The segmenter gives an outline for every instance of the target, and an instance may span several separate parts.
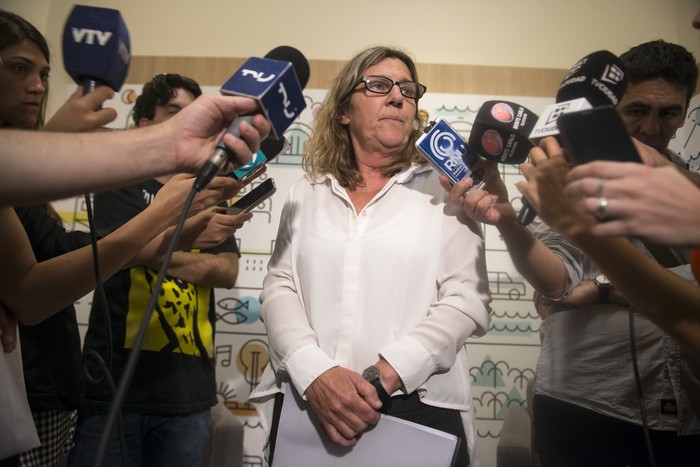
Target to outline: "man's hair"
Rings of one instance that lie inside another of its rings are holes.
[[[36,45],[42,53],[47,63],[50,63],[50,53],[48,44],[46,40],[36,27],[20,16],[5,10],[0,9],[0,51],[26,40],[30,41]],[[46,107],[48,99],[48,79],[44,84],[45,92],[41,99],[40,110],[37,120],[36,128],[41,128],[44,122]]]
[[[393,48],[379,46],[363,50],[353,57],[336,76],[331,85],[314,124],[314,130],[306,145],[302,160],[302,166],[313,180],[323,175],[332,174],[338,180],[341,186],[353,188],[363,182],[356,160],[348,128],[340,123],[341,116],[347,111],[353,91],[361,82],[361,78],[367,69],[389,58],[398,59],[406,65],[413,81],[418,81],[417,70],[413,60],[406,52]],[[426,162],[416,150],[414,144],[420,133],[421,124],[418,114],[417,102],[414,118],[414,126],[406,146],[397,160],[382,169],[383,176],[391,176],[403,170],[415,162],[421,164]]]
[[[135,103],[133,110],[133,117],[134,123],[138,126],[141,118],[152,120],[155,115],[156,107],[165,106],[175,95],[177,89],[183,89],[189,92],[196,98],[202,94],[201,88],[197,82],[189,78],[176,74],[165,73],[154,76],[152,80],[144,85],[141,93]]]
[[[695,93],[698,77],[698,68],[694,55],[682,46],[660,40],[655,40],[634,46],[619,57],[626,69],[628,78],[630,84],[638,84],[642,82],[657,79],[662,79],[672,84],[683,87],[686,91],[686,106]]]

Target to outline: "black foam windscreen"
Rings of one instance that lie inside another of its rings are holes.
[[[601,50],[585,56],[574,65],[562,81],[556,96],[556,103],[584,98],[594,107],[602,105],[617,105],[627,87],[627,78],[624,66],[618,57],[609,51]]]
[[[282,45],[273,49],[264,56],[266,58],[291,62],[293,67],[301,88],[305,88],[310,76],[310,67],[308,61],[301,51],[291,46]]]

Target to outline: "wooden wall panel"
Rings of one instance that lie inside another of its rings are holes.
[[[486,94],[508,96],[521,96],[554,97],[558,87],[567,70],[463,65],[433,64],[418,64],[419,80],[428,86],[429,92],[468,94]],[[245,62],[244,58],[195,57],[133,56],[126,82],[135,83],[143,83],[151,79],[153,75],[163,72],[179,73],[194,79],[202,85],[211,86],[220,86]],[[307,88],[324,89],[343,66],[344,61],[319,60],[310,60],[311,73]]]

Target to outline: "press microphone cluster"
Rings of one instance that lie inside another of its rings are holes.
[[[271,124],[271,138],[282,140],[284,132],[302,112],[306,105],[302,91],[309,79],[309,64],[303,54],[295,48],[287,46],[280,46],[269,52],[264,58],[252,57],[219,89],[222,94],[250,97],[258,102],[262,113],[267,117]],[[193,186],[198,191],[205,187],[217,173],[221,171],[228,161],[235,157],[225,144],[221,138],[213,154],[201,170]],[[236,117],[226,132],[240,138],[240,125],[243,121],[252,122],[253,115]]]
[[[536,146],[542,138],[549,136],[559,137],[559,132],[557,121],[562,114],[579,111],[605,105],[617,105],[625,92],[627,85],[627,79],[624,66],[617,56],[606,50],[601,50],[590,54],[578,61],[565,76],[556,95],[555,104],[546,107],[530,134],[530,141]],[[518,223],[524,226],[528,225],[534,218],[536,214],[525,197],[518,218]]]
[[[86,94],[101,85],[106,85],[115,91],[119,90],[126,79],[131,59],[131,50],[128,30],[119,11],[114,9],[95,7],[80,5],[75,5],[66,21],[63,36],[63,53],[64,67],[73,80],[82,86]]]

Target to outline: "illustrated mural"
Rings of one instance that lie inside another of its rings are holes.
[[[325,90],[305,90],[307,109],[285,134],[290,143],[290,149],[273,160],[263,177],[274,177],[278,191],[274,196],[255,208],[253,218],[235,234],[241,251],[239,278],[236,287],[230,290],[216,290],[217,318],[215,340],[215,352],[219,397],[245,426],[244,465],[252,467],[265,465],[262,454],[264,434],[255,410],[246,400],[258,381],[270,357],[264,328],[259,319],[259,294],[269,258],[273,248],[281,209],[290,188],[302,175],[300,159],[313,126],[313,118],[324,98]],[[486,256],[493,308],[491,327],[486,335],[467,342],[482,462],[482,466],[496,466],[496,445],[507,408],[513,404],[523,405],[527,383],[534,377],[540,342],[539,336],[540,320],[535,311],[532,300],[533,289],[517,272],[496,229],[490,226],[483,226],[486,242]],[[502,99],[519,103],[537,113],[553,102],[553,98],[427,93],[420,102],[419,108],[432,119],[442,116],[467,139],[476,113],[483,102],[493,99]],[[700,100],[697,96],[692,102],[686,123],[670,145],[689,162],[691,168],[700,169],[700,132],[697,128],[700,117]],[[69,228],[85,230],[88,226],[84,198],[73,198],[54,203]],[[118,110],[119,116],[112,126],[115,130],[129,128],[131,107],[141,89],[141,85],[125,85],[119,96],[110,104]],[[520,195],[513,185],[522,178],[517,166],[499,165],[501,175],[508,186],[512,204],[517,209],[521,207]],[[76,304],[83,335],[87,325],[91,296],[87,295]],[[203,87],[205,93],[218,94],[218,88]]]

